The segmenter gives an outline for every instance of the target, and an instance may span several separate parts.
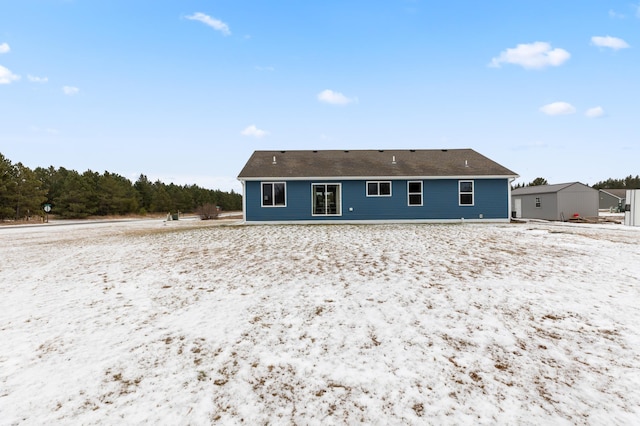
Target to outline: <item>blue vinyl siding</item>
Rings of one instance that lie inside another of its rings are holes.
[[[321,180],[313,181],[287,181],[286,186],[286,207],[261,207],[260,181],[249,181],[245,182],[246,221],[294,221],[298,220],[311,221],[404,220],[422,219],[427,220],[480,219],[505,219],[509,219],[508,192],[509,184],[508,179],[464,179],[460,180],[474,180],[474,206],[459,206],[458,179],[431,179],[423,180],[423,206],[408,206],[407,180],[392,180],[392,197],[366,197],[366,180],[350,181]],[[311,183],[340,183],[342,187],[341,201],[342,205],[342,216],[312,216]]]

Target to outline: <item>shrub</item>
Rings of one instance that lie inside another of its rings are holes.
[[[215,204],[209,203],[205,203],[207,204],[202,205],[197,208],[196,212],[202,220],[206,220],[217,219],[219,212],[219,207]]]

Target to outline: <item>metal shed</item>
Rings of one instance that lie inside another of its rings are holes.
[[[623,211],[625,203],[626,189],[605,189],[599,189],[599,210],[619,211]]]
[[[512,217],[564,221],[576,216],[585,217],[598,217],[599,197],[599,191],[579,182],[533,186],[517,188],[512,191]]]
[[[640,189],[633,190],[627,190],[626,193],[625,216],[624,224],[628,226],[640,226]]]

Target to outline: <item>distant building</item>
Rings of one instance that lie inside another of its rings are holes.
[[[243,186],[243,215],[246,223],[352,223],[375,222],[443,222],[452,221],[509,222],[511,182],[519,175],[471,149],[408,150],[353,150],[255,151],[238,176]]]
[[[512,217],[521,218],[565,221],[575,216],[586,217],[598,217],[599,197],[599,191],[579,182],[560,184],[532,186],[517,188],[512,191]]]
[[[623,211],[625,203],[626,195],[626,189],[599,189],[599,210],[619,211]]]

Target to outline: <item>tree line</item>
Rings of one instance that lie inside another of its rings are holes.
[[[541,177],[538,177],[531,182],[527,184],[522,183],[524,184],[519,183],[514,186],[512,184],[512,189],[520,188],[522,187],[531,186],[548,185],[548,183],[546,179]]]
[[[609,179],[595,183],[592,187],[599,190],[600,189],[640,189],[640,175],[634,176],[630,175],[622,179]]]
[[[158,180],[153,183],[143,174],[133,183],[125,177],[106,171],[102,174],[88,170],[83,173],[61,167],[57,169],[52,166],[46,168],[38,167],[32,170],[21,163],[14,164],[0,153],[0,220],[12,219],[19,220],[35,216],[42,216],[44,204],[51,205],[51,213],[62,218],[85,218],[91,216],[124,215],[144,215],[148,213],[194,212],[203,206],[212,204],[220,206],[222,210],[235,211],[242,209],[242,196],[232,190],[228,192],[206,189],[193,185],[184,185],[166,184]]]
[[[640,189],[640,175],[634,176],[630,175],[621,179],[614,179],[610,178],[593,184],[591,187],[598,190],[601,189]],[[529,186],[548,185],[547,180],[541,177],[539,177],[527,184],[521,184],[519,183],[512,187],[512,189]]]

